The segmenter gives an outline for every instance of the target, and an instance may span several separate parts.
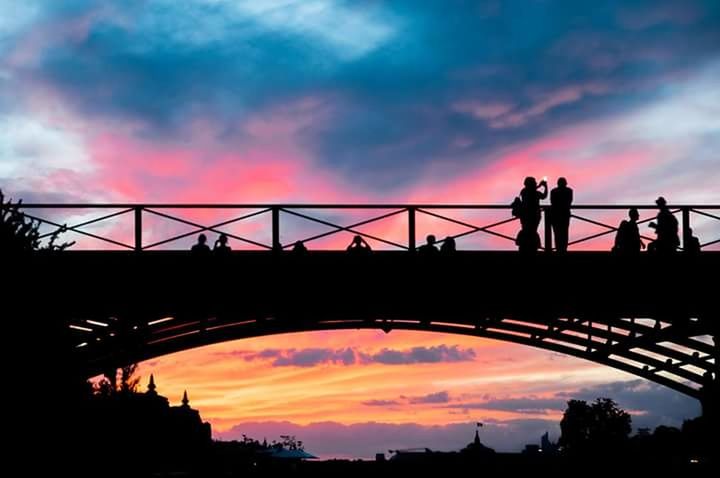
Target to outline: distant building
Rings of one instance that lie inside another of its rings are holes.
[[[549,433],[547,431],[542,435],[541,440],[540,451],[547,454],[552,454],[557,452],[557,444],[550,441],[549,437]]]
[[[461,453],[465,454],[480,455],[490,455],[495,454],[495,450],[486,446],[482,444],[480,439],[478,430],[476,429],[475,433],[474,440],[461,450]]]
[[[525,454],[538,454],[542,451],[541,450],[540,446],[536,444],[526,444],[524,448],[522,453]]]
[[[88,441],[87,446],[97,452],[112,450],[119,456],[130,456],[152,469],[157,469],[167,466],[184,466],[197,462],[206,455],[212,443],[210,424],[202,421],[198,411],[190,407],[186,391],[179,406],[170,406],[168,398],[158,394],[154,376],[151,375],[146,393],[119,393],[106,396],[95,396],[88,402],[84,424]]]

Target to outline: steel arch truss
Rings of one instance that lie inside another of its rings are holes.
[[[491,317],[457,320],[424,320],[373,318],[331,319],[326,318],[280,317],[203,318],[202,317],[158,317],[141,322],[115,319],[71,321],[67,327],[73,335],[75,354],[89,375],[100,373],[108,368],[201,346],[238,339],[292,332],[345,329],[380,329],[386,332],[396,329],[441,332],[488,338],[530,346],[584,359],[618,369],[666,386],[693,397],[700,398],[702,386],[718,377],[719,346],[709,319],[695,318],[681,320],[641,318],[591,318]]]

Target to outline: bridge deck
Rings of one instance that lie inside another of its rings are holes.
[[[573,252],[563,255],[541,253],[527,257],[514,252],[460,251],[451,256],[424,257],[404,252],[374,252],[366,257],[352,257],[344,252],[310,252],[303,256],[250,251],[235,252],[223,257],[196,257],[187,252],[112,252],[66,251],[60,254],[33,256],[25,266],[39,275],[61,275],[62,281],[43,293],[57,295],[57,310],[70,315],[137,314],[146,315],[221,310],[242,314],[254,311],[271,314],[281,311],[289,313],[307,308],[323,314],[357,314],[394,315],[439,314],[446,317],[455,314],[474,316],[525,313],[568,315],[580,314],[649,317],[657,315],[708,316],[718,313],[717,279],[720,268],[720,253],[709,252],[694,256],[679,254],[667,257],[657,257],[645,254],[630,258],[618,257],[609,253]]]

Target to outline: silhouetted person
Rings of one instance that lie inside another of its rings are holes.
[[[431,234],[426,237],[426,243],[418,248],[418,253],[425,256],[432,256],[436,255],[440,252],[435,245],[436,241],[436,237]]]
[[[210,253],[210,249],[207,243],[207,238],[205,234],[199,234],[197,243],[192,246],[191,251],[193,254],[200,255],[206,255]]]
[[[689,237],[687,238],[687,242],[684,249],[686,253],[693,254],[697,254],[701,252],[701,245],[698,237],[695,236],[691,233],[693,232],[691,228],[688,229]]]
[[[553,189],[550,194],[550,218],[554,236],[556,248],[558,252],[566,252],[568,244],[568,237],[570,217],[571,214],[570,209],[573,199],[573,190],[567,186],[567,181],[564,177],[560,177],[557,182],[557,187]]]
[[[347,252],[355,256],[365,255],[371,252],[372,250],[369,244],[365,241],[363,237],[359,235],[355,235],[351,244],[347,248]]]
[[[650,222],[649,227],[654,228],[657,236],[656,240],[650,243],[648,250],[652,252],[665,253],[670,253],[675,252],[680,243],[678,235],[678,221],[667,206],[666,200],[660,196],[656,201],[659,211],[656,217],[656,222]]]
[[[616,234],[614,246],[612,250],[617,253],[624,254],[636,254],[640,252],[641,248],[644,249],[645,245],[640,236],[637,222],[639,218],[639,214],[637,208],[631,208],[628,212],[629,220],[623,220],[619,226]]]
[[[292,251],[295,254],[304,254],[308,251],[306,247],[302,241],[296,241],[294,244]]]
[[[440,252],[443,254],[451,254],[456,252],[456,244],[455,239],[451,236],[447,236],[443,241],[440,248]]]
[[[218,255],[223,254],[227,254],[231,252],[231,248],[228,244],[228,239],[225,234],[221,234],[219,238],[216,241],[214,245],[213,252]]]
[[[526,177],[524,181],[524,188],[520,191],[520,196],[522,203],[520,221],[521,219],[522,229],[530,231],[537,231],[541,216],[540,204],[540,200],[546,199],[548,194],[547,183],[544,179],[538,185],[534,177]],[[543,191],[539,191],[540,187]]]
[[[524,254],[529,253],[535,253],[540,247],[540,239],[539,234],[535,231],[521,229],[518,234],[515,241],[519,251]]]

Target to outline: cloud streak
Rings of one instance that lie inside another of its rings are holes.
[[[451,363],[475,360],[476,354],[472,348],[463,348],[457,345],[449,345],[442,344],[427,347],[423,346],[402,350],[384,348],[377,352],[369,352],[350,347],[341,349],[318,348],[296,349],[268,349],[257,352],[252,352],[240,350],[230,352],[225,354],[241,357],[246,361],[269,360],[272,366],[277,367],[293,366],[298,367],[311,367],[321,365],[366,365],[373,364],[394,365]]]

